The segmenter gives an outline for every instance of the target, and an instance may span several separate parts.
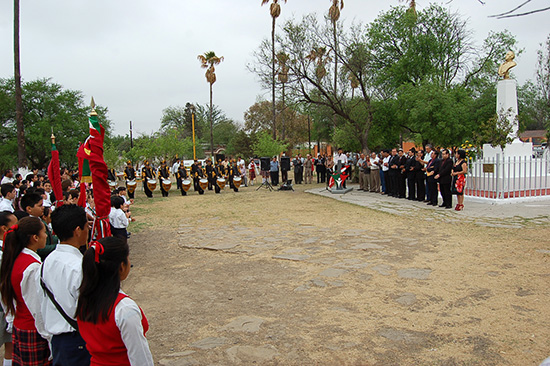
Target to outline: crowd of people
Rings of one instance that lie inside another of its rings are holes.
[[[109,219],[112,236],[97,240],[90,231],[95,216],[94,190],[86,189],[86,208],[79,206],[80,192],[68,171],[62,171],[62,197],[57,200],[46,175],[36,172],[30,173],[21,179],[9,169],[4,175],[0,188],[2,195],[0,202],[0,233],[1,243],[0,290],[2,307],[0,317],[0,338],[4,346],[4,365],[88,365],[92,364],[135,365],[154,365],[145,334],[148,329],[147,319],[137,304],[120,290],[121,282],[129,275],[130,267],[127,226],[132,220],[130,206],[134,201],[128,198],[126,188],[120,187],[112,191]]]

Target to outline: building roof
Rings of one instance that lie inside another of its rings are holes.
[[[520,138],[524,139],[531,138],[545,138],[546,136],[547,131],[545,130],[527,130],[529,131],[524,131],[524,132],[520,134]]]

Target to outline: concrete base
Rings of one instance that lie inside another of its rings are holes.
[[[329,191],[333,194],[345,194],[353,190],[353,188],[344,188],[338,189],[334,188],[336,189],[332,189]]]
[[[519,139],[505,146],[504,150],[499,147],[493,147],[489,144],[483,144],[483,156],[484,160],[494,159],[499,155],[501,159],[513,158],[514,157],[521,158],[531,157],[533,153],[533,144],[530,142],[522,142]]]

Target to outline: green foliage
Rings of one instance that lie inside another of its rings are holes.
[[[254,151],[253,147],[257,140],[256,134],[254,133],[247,134],[244,130],[239,130],[233,137],[228,144],[226,148],[226,154],[230,155],[248,157],[254,157]]]
[[[84,141],[89,135],[88,115],[91,109],[85,104],[81,91],[64,89],[61,85],[53,82],[49,79],[40,79],[23,83],[23,96],[25,135],[27,154],[30,166],[41,168],[48,165],[51,154],[51,139],[52,127],[56,138],[56,144],[59,151],[61,164],[72,168],[77,166],[76,152],[80,142]],[[17,166],[17,155],[15,129],[15,116],[14,83],[13,79],[0,79],[0,139],[2,143],[0,149],[0,163],[3,169]],[[106,137],[110,136],[110,122],[107,117],[107,108],[96,106],[99,118],[106,130]]]
[[[484,144],[489,144],[494,147],[500,147],[503,149],[508,144],[512,142],[515,137],[510,135],[514,128],[513,126],[518,123],[517,119],[511,118],[512,112],[508,111],[502,113],[496,114],[488,120],[483,122],[473,136],[474,141],[476,146],[481,146]]]
[[[123,154],[124,160],[130,160],[135,163],[146,159],[152,162],[158,162],[164,159],[171,161],[177,156],[183,159],[193,159],[193,144],[191,138],[181,139],[171,133],[160,133],[158,132],[152,135],[144,135],[134,140],[134,147]],[[196,141],[196,156],[200,159],[205,157],[201,139]]]
[[[287,149],[287,144],[284,143],[278,140],[273,139],[269,132],[265,131],[259,133],[257,141],[253,145],[253,152],[255,156],[264,157],[270,157],[275,156],[280,154]]]
[[[355,127],[349,123],[344,123],[334,129],[332,138],[332,142],[338,147],[342,147],[346,151],[360,151],[362,147],[360,141],[357,139]]]

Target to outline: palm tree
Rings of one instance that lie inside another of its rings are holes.
[[[272,107],[273,129],[273,139],[276,139],[276,121],[275,98],[275,37],[275,26],[276,20],[280,15],[281,9],[278,0],[273,0],[273,2],[270,6],[270,13],[272,17]],[[269,0],[262,0],[261,7],[269,2]],[[288,0],[282,0],[286,3]]]
[[[306,58],[316,64],[315,73],[318,80],[319,81],[325,77],[327,73],[325,65],[332,60],[329,58],[328,53],[325,47],[320,47],[312,50]]]
[[[340,17],[340,11],[344,6],[343,0],[332,0],[332,5],[329,10],[329,16],[332,22],[333,26],[334,48],[334,60],[335,64],[334,75],[334,89],[335,97],[337,94],[337,67],[338,63],[337,56],[337,28],[336,24]]]
[[[407,2],[409,4],[409,8],[415,15],[417,14],[416,9],[416,1],[414,0],[400,0],[400,2]]]
[[[25,138],[23,116],[22,90],[21,83],[20,58],[19,28],[20,0],[14,0],[14,68],[15,90],[16,114],[17,139],[18,145],[18,161],[19,167],[26,167],[27,165]]]
[[[220,57],[216,56],[215,51],[210,51],[198,56],[198,59],[201,63],[201,67],[207,69],[205,74],[207,82],[210,84],[210,108],[209,112],[210,132],[210,143],[212,158],[214,155],[213,132],[213,123],[212,114],[213,108],[212,104],[213,94],[212,87],[216,80],[215,69],[214,65],[218,65],[224,60],[223,56]]]
[[[286,65],[289,60],[289,55],[283,52],[279,52],[277,55],[277,63],[279,64],[278,79],[282,86],[282,109],[281,113],[282,135],[282,140],[284,141],[286,136],[285,135],[285,122],[284,118],[285,104],[285,85],[288,81],[288,77],[289,67]]]

